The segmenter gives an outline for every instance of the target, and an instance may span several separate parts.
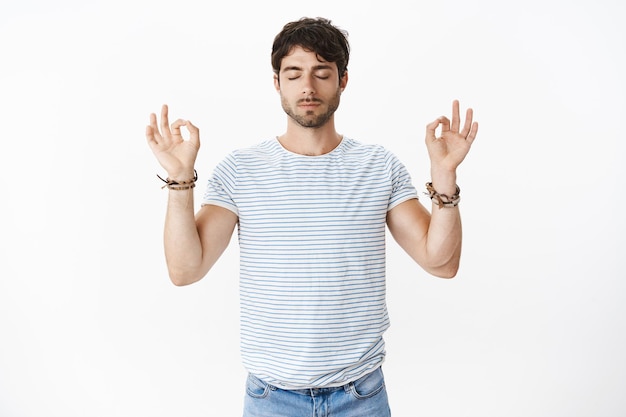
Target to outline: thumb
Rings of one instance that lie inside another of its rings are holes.
[[[189,140],[195,147],[199,149],[200,147],[200,141],[199,128],[194,125],[189,121],[186,121],[186,127],[188,130],[190,134],[190,138]]]

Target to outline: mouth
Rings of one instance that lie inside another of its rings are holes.
[[[302,99],[298,100],[298,104],[301,105],[306,105],[321,104],[322,102],[322,100],[317,98],[304,98],[306,99]]]
[[[300,100],[298,103],[298,107],[306,109],[312,109],[317,107],[321,105],[322,104],[321,100],[311,99],[303,99],[305,100]]]

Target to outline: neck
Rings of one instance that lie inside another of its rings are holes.
[[[319,156],[330,152],[338,146],[342,140],[342,136],[336,132],[333,121],[332,120],[320,127],[316,128],[305,128],[289,119],[286,133],[277,138],[284,148],[291,152],[303,155],[312,156]]]

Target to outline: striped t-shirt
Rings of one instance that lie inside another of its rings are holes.
[[[389,325],[385,296],[385,229],[387,211],[400,203],[418,196],[406,168],[394,155],[381,146],[364,144],[345,137],[338,147],[329,153],[318,156],[304,156],[288,151],[275,139],[265,141],[253,147],[234,151],[217,166],[209,182],[202,204],[213,204],[229,209],[239,216],[238,234],[240,251],[240,329],[242,362],[248,371],[270,384],[286,389],[340,386],[372,371],[383,363],[385,352],[383,334]]]

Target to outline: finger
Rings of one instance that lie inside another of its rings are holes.
[[[472,125],[470,130],[466,138],[466,141],[471,145],[475,139],[477,135],[478,129],[478,123],[476,122],[475,121]]]
[[[463,129],[460,133],[463,137],[467,137],[472,127],[473,114],[473,110],[469,107],[466,112],[466,116],[464,125]]]
[[[150,134],[152,139],[153,140],[158,143],[162,138],[161,137],[157,124],[157,118],[155,114],[151,112],[150,117],[150,125],[148,125],[146,131],[146,135]]]
[[[160,135],[156,134],[155,133],[154,129],[152,126],[148,125],[146,128],[145,135],[146,133],[146,139],[149,146],[153,151],[156,151],[159,147],[159,141]]]
[[[441,116],[439,119],[441,123],[442,129],[442,133],[450,130],[450,120],[445,116]]]
[[[168,113],[168,107],[165,103],[162,107],[161,114],[161,131],[163,135],[163,136],[167,137],[171,134],[169,126]]]
[[[441,123],[442,122],[441,118],[437,118],[437,119],[430,123],[426,126],[426,139],[431,141],[436,139],[436,130]]]
[[[158,133],[157,118],[155,113],[151,113],[150,116],[150,125],[156,133],[157,131]]]
[[[181,136],[180,127],[186,125],[187,121],[181,119],[177,119],[171,126],[172,133],[177,136]]]
[[[189,121],[186,122],[186,127],[190,133],[190,137],[189,141],[197,148],[201,147],[200,146],[199,128],[194,125]]]
[[[459,102],[458,100],[454,100],[452,104],[452,119],[451,130],[454,132],[458,132],[460,127],[460,117],[459,106]]]
[[[149,124],[146,128],[145,132],[146,138],[149,144],[152,143],[156,143],[153,130],[151,126]]]

